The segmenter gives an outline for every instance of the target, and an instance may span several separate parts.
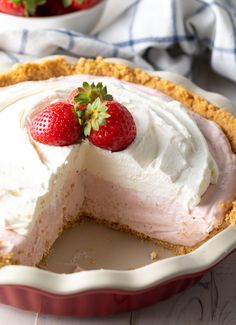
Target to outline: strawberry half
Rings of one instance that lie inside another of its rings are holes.
[[[46,0],[0,0],[0,11],[10,15],[23,16],[34,15],[38,6],[40,6],[46,3]]]
[[[88,9],[92,7],[101,1],[102,0],[63,0],[64,6],[67,7],[71,6],[73,8],[77,10],[83,10]]]
[[[59,146],[63,146],[73,144],[79,141],[81,137],[83,130],[80,124],[76,113],[74,109],[73,105],[63,102],[58,102],[52,104],[48,106],[44,109],[32,120],[30,128],[30,133],[33,139],[44,144]]]
[[[88,105],[85,111],[85,115],[84,132],[85,136],[88,136],[89,141],[98,147],[113,151],[113,152],[122,150],[132,143],[136,136],[136,126],[133,118],[131,114],[126,107],[119,103],[115,101],[109,101],[102,103],[98,97],[93,103]]]

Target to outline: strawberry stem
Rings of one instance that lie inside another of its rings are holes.
[[[110,114],[107,113],[108,108],[105,104],[101,102],[100,98],[96,98],[94,102],[93,103],[89,103],[86,108],[83,112],[82,118],[84,127],[83,131],[85,136],[86,136],[90,135],[92,129],[98,131],[100,127],[100,125],[106,125],[106,119],[110,117]]]
[[[72,4],[73,0],[63,0],[63,3],[64,7],[68,7]],[[83,4],[85,0],[77,0],[75,1],[79,4]]]
[[[89,84],[88,82],[83,82],[82,87],[78,87],[78,93],[74,98],[75,107],[76,106],[81,105],[85,105],[87,104],[92,103],[97,99],[95,98],[100,98],[101,101],[105,101],[103,100],[109,101],[113,100],[113,97],[109,94],[107,92],[107,87],[105,86],[100,82],[96,85],[93,83]]]
[[[107,113],[108,108],[106,105],[106,101],[113,101],[113,96],[107,93],[107,87],[100,82],[96,85],[93,83],[89,84],[86,80],[82,85],[82,86],[77,89],[78,91],[74,98],[74,108],[79,121],[83,128],[83,132],[85,137],[90,135],[92,129],[98,131],[101,125],[106,125],[106,119],[111,116]]]

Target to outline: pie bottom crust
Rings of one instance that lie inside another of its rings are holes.
[[[87,74],[99,76],[107,76],[150,87],[159,91],[179,101],[189,109],[202,116],[217,123],[222,129],[226,135],[231,145],[232,150],[236,155],[236,118],[223,107],[217,107],[202,97],[194,93],[183,86],[161,78],[157,76],[153,76],[147,72],[139,68],[133,68],[127,65],[119,63],[111,63],[100,57],[93,59],[80,58],[76,63],[70,63],[62,56],[58,56],[52,59],[47,59],[40,61],[27,63],[17,64],[7,72],[0,74],[0,87],[12,85],[20,82],[29,81],[47,80],[49,78],[79,74]],[[194,250],[216,234],[224,229],[230,224],[236,226],[236,200],[232,202],[222,202],[221,207],[225,212],[225,220],[219,227],[212,230],[206,239],[191,247],[176,245],[160,240],[150,238],[140,233],[131,230],[128,226],[110,222],[103,219],[95,219],[96,222],[104,224],[113,229],[124,231],[135,235],[142,239],[149,239],[161,246],[171,250],[178,255],[182,255]],[[0,266],[12,264],[18,264],[10,254],[0,257]],[[66,224],[63,229],[74,226]]]

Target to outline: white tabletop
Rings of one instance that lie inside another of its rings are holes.
[[[104,324],[110,324],[114,325],[123,324],[146,324],[169,324],[173,325],[178,324],[217,324],[236,324],[236,254],[233,254],[224,261],[219,264],[214,270],[203,277],[197,284],[181,293],[165,301],[156,304],[150,307],[134,312],[102,318],[85,319],[77,318],[60,317],[44,315],[23,311],[7,306],[0,305],[0,324],[19,325],[17,324],[32,325],[61,325],[84,324],[92,325]],[[194,81],[201,87],[205,89],[223,94],[235,102],[236,100],[235,84],[225,79],[214,74],[208,67],[206,63],[198,60],[196,63],[194,71]]]

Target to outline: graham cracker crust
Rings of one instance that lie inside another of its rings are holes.
[[[194,93],[183,86],[151,75],[147,72],[139,68],[132,68],[127,65],[118,63],[111,63],[100,57],[93,59],[80,58],[76,63],[68,63],[63,56],[58,56],[53,59],[43,60],[39,62],[34,62],[17,64],[7,72],[0,74],[0,87],[3,87],[26,81],[33,81],[46,80],[55,77],[79,74],[88,74],[98,76],[109,76],[129,82],[143,85],[157,90],[179,101],[189,109],[205,118],[216,122],[222,129],[228,138],[234,153],[236,153],[236,118],[223,107],[218,107],[209,102],[204,98]],[[154,239],[132,230],[128,226],[115,223],[111,223],[103,219],[90,218],[95,219],[97,223],[102,223],[113,229],[124,231],[132,234],[144,240],[151,240],[161,246],[171,250],[179,255],[185,254],[194,250],[216,234],[224,229],[230,224],[236,226],[236,201],[230,203],[230,207],[226,212],[225,221],[217,228],[210,233],[207,239],[192,247],[171,244],[167,242]],[[0,257],[0,265],[5,262],[11,265],[11,258],[7,257]],[[66,227],[74,226],[72,225]]]
[[[0,257],[0,268],[7,265],[17,265],[18,263],[19,262],[13,259],[13,255],[12,253],[8,253],[10,254],[2,255]]]

